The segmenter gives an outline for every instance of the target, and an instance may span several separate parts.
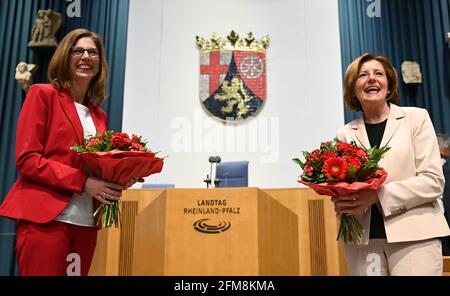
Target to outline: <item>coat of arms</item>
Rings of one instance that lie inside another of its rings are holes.
[[[240,38],[238,34],[233,31],[226,38],[222,38],[219,34],[214,33],[209,41],[206,40],[202,37],[196,36],[197,44],[200,51],[200,99],[205,109],[211,114],[225,121],[232,121],[245,119],[255,114],[263,105],[266,98],[266,56],[265,52],[269,42],[269,37],[265,36],[260,40],[256,42],[252,33],[248,33],[245,38]]]

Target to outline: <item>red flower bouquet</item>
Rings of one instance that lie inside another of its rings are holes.
[[[357,146],[355,142],[347,143],[334,139],[330,142],[322,142],[319,149],[316,149],[311,152],[303,151],[304,163],[297,158],[292,160],[303,169],[303,173],[297,181],[313,189],[316,193],[333,197],[338,196],[345,196],[366,189],[378,189],[386,179],[387,175],[386,171],[377,164],[382,157],[390,148],[386,147],[379,148],[373,147],[368,150]],[[365,232],[355,216],[344,214],[340,216],[341,221],[337,239],[341,239],[346,243],[354,243],[359,241]]]
[[[163,159],[160,158],[147,147],[147,142],[143,140],[141,136],[132,135],[131,139],[128,134],[110,131],[107,131],[84,140],[83,145],[76,145],[71,147],[72,150],[76,151],[92,173],[92,174],[101,179],[108,182],[124,185],[134,178],[142,178],[157,173],[161,172],[163,165]],[[107,228],[113,225],[120,228],[120,216],[119,203],[116,200],[109,205],[101,204],[93,214],[97,221],[97,226]]]

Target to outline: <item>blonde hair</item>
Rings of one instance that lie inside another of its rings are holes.
[[[370,53],[365,53],[365,54],[355,59],[347,68],[345,73],[343,90],[344,96],[344,101],[348,108],[352,111],[362,111],[362,107],[358,99],[355,94],[354,88],[359,75],[359,72],[363,64],[371,60],[375,60],[381,63],[386,73],[387,78],[388,82],[388,94],[386,100],[388,102],[397,103],[399,98],[398,93],[398,82],[397,73],[395,69],[391,64],[388,59],[382,56],[376,56]]]
[[[77,29],[68,33],[59,44],[50,62],[48,69],[48,79],[56,88],[60,89],[62,88],[67,90],[71,88],[73,84],[71,73],[68,69],[70,62],[71,48],[77,43],[79,39],[87,37],[93,40],[99,53],[99,68],[98,72],[91,82],[87,92],[88,102],[96,106],[102,104],[106,98],[105,94],[107,79],[108,69],[103,42],[97,33],[92,32],[86,29]]]

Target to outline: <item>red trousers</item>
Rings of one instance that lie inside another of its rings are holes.
[[[50,276],[79,275],[87,275],[90,267],[96,244],[97,234],[97,228],[93,227],[86,227],[74,225],[57,221],[53,221],[45,224],[41,224],[20,220],[17,225],[16,232],[16,254],[20,275],[27,276]]]

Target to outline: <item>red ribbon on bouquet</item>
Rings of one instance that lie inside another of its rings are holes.
[[[115,150],[107,152],[85,152],[78,154],[81,158],[95,176],[109,182],[123,185],[134,178],[142,178],[162,171],[163,165],[163,160],[155,155],[153,152],[129,151],[124,151]]]
[[[370,189],[375,190],[379,188],[383,184],[387,177],[387,173],[383,172],[379,178],[372,178],[364,182],[355,182],[351,183],[343,182],[328,182],[315,184],[298,179],[298,183],[299,182],[309,187],[313,190],[320,195],[326,195],[332,197],[349,195],[358,192],[362,190]]]

